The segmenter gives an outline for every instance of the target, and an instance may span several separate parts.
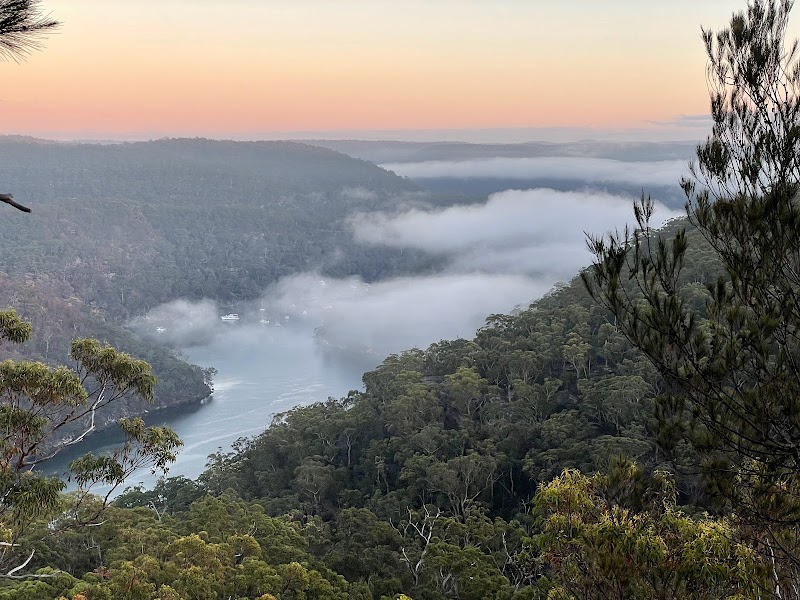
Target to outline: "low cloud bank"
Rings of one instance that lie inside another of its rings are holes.
[[[360,278],[330,279],[313,272],[286,277],[267,289],[262,300],[240,307],[240,320],[234,323],[222,322],[216,305],[208,301],[194,303],[182,300],[160,306],[132,324],[141,333],[177,347],[219,342],[232,336],[266,335],[271,331],[280,331],[282,335],[317,335],[321,348],[374,355],[376,364],[386,355],[414,347],[426,347],[436,340],[473,336],[489,314],[508,311],[519,305],[525,305],[548,290],[551,283],[522,275],[477,273],[473,274],[451,273],[421,277],[407,277],[366,284]]]
[[[682,160],[627,162],[612,159],[577,157],[551,157],[517,158],[496,157],[459,161],[435,161],[400,163],[388,163],[380,166],[399,175],[413,178],[453,178],[464,179],[485,178],[516,179],[525,181],[542,180],[576,180],[591,183],[618,183],[642,186],[677,186],[682,176],[688,174],[687,162]]]
[[[352,221],[355,239],[361,243],[422,250],[451,257],[451,271],[525,274],[550,280],[570,278],[591,260],[585,245],[585,233],[602,234],[632,223],[632,199],[598,192],[562,192],[549,189],[526,190],[510,190],[494,194],[483,204],[451,207],[438,210],[410,210],[399,215],[371,214],[357,216]],[[655,226],[682,214],[656,202]]]
[[[549,189],[509,190],[490,196],[485,203],[441,209],[412,208],[398,214],[372,214],[356,216],[350,221],[356,243],[421,250],[448,258],[446,267],[441,273],[390,279],[366,285],[359,277],[333,279],[312,271],[286,277],[266,289],[261,299],[237,306],[239,321],[222,322],[220,309],[213,301],[190,302],[180,300],[159,307],[136,321],[135,326],[146,334],[178,346],[209,343],[221,336],[262,335],[280,331],[282,335],[317,336],[322,347],[373,355],[376,364],[386,355],[416,346],[421,348],[441,339],[473,336],[489,314],[511,311],[516,305],[524,307],[553,287],[554,281],[570,279],[591,260],[583,232],[599,235],[632,223],[632,199],[598,192],[562,192]],[[654,225],[681,215],[657,203]]]
[[[526,305],[533,299],[543,294],[551,287],[550,283],[522,275],[474,273],[449,273],[420,277],[406,277],[387,280],[368,285],[358,278],[338,279],[325,279],[316,274],[305,273],[285,278],[266,292],[264,305],[290,316],[290,321],[300,319],[314,326],[320,326],[319,337],[322,343],[336,348],[373,353],[379,357],[413,347],[425,347],[435,341],[460,337],[471,337],[489,314],[508,311],[520,304]]]
[[[217,328],[220,323],[217,303],[211,300],[203,300],[195,302],[183,299],[157,306],[145,315],[134,319],[127,324],[139,334],[171,346],[186,346],[207,343],[217,334]]]

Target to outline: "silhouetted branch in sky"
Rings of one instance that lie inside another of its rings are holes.
[[[0,58],[7,60],[12,59],[16,61],[23,59],[33,51],[41,48],[41,38],[44,34],[57,28],[61,24],[42,11],[39,0],[0,0]]]

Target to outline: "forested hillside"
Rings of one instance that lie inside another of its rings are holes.
[[[719,32],[704,31],[714,126],[681,186],[687,217],[654,228],[655,203],[645,195],[633,207],[635,226],[586,239],[594,260],[572,279],[522,310],[490,316],[472,338],[447,340],[392,355],[363,376],[364,390],[280,413],[263,433],[211,455],[201,477],[161,479],[152,491],[134,486],[108,504],[114,488],[144,466],[163,473],[181,443],[174,431],[123,418],[124,444],[107,455],[81,457],[69,465],[79,490],[64,495],[65,484],[38,467],[52,458],[45,444],[75,420],[123,397],[152,402],[156,381],[148,363],[87,338],[70,346],[74,369],[8,359],[0,369],[0,600],[234,600],[787,600],[800,598],[800,104],[800,44],[784,45],[791,0],[753,0]],[[101,337],[126,336],[107,324],[177,295],[243,301],[289,267],[368,275],[426,268],[425,255],[370,254],[344,247],[344,217],[353,207],[365,212],[415,198],[408,182],[336,153],[292,144],[257,144],[180,140],[116,146],[68,148],[28,141],[11,141],[43,162],[53,190],[33,176],[12,182],[24,193],[40,194],[50,227],[39,233],[11,217],[1,290],[43,329],[31,352],[49,355],[70,332],[85,327]],[[11,311],[0,311],[0,341],[14,352],[30,340],[31,325]],[[291,155],[318,166],[315,176],[292,173]],[[77,174],[90,154],[101,168],[87,182]],[[263,232],[272,218],[282,231],[277,248]],[[277,260],[280,268],[260,264],[255,255]],[[192,382],[209,375],[189,367]],[[128,237],[119,214],[134,223]],[[325,233],[327,244],[301,232]]]
[[[792,567],[766,570],[761,536],[736,514],[737,506],[714,485],[735,480],[729,469],[722,481],[708,471],[707,455],[696,452],[686,436],[692,420],[669,411],[663,396],[675,387],[623,334],[615,314],[592,297],[578,277],[515,315],[492,315],[473,339],[449,340],[389,357],[377,369],[364,375],[365,391],[280,414],[265,433],[239,443],[231,453],[211,455],[207,471],[196,482],[181,478],[164,480],[153,490],[132,489],[118,498],[96,527],[81,527],[96,508],[84,498],[74,510],[74,497],[63,497],[64,508],[24,529],[6,564],[20,564],[28,547],[38,550],[25,567],[40,578],[0,585],[0,598],[250,598],[389,599],[404,593],[417,600],[624,598],[756,598],[773,576],[792,578]],[[715,282],[731,277],[716,251],[695,227],[681,220],[661,231],[642,234],[655,246],[686,248],[673,286],[699,326],[709,328]],[[621,285],[634,304],[646,301],[639,281],[628,277]],[[624,253],[620,264],[638,264]]]
[[[212,455],[200,480],[168,479],[151,490],[133,489],[122,495],[96,528],[81,527],[95,508],[84,498],[67,497],[56,521],[34,523],[17,538],[20,549],[7,553],[6,564],[20,564],[28,547],[38,549],[25,570],[48,577],[0,585],[0,597],[155,598],[393,598],[404,592],[416,600],[572,598],[618,587],[618,598],[726,598],[739,591],[748,596],[767,580],[748,537],[724,516],[733,508],[713,492],[703,464],[657,399],[670,387],[650,361],[623,336],[612,312],[593,300],[579,277],[516,314],[491,316],[473,339],[449,340],[389,357],[377,369],[364,375],[364,391],[280,414],[262,435],[240,442],[231,453]],[[689,227],[687,253],[677,286],[684,301],[705,319],[709,288],[726,270],[701,233]],[[87,305],[95,319],[124,309],[121,299],[108,307],[66,299],[78,319]],[[656,236],[672,240],[687,223],[675,222]],[[30,274],[19,283],[34,290],[50,279]],[[632,298],[641,293],[632,279],[624,284]],[[358,192],[360,204],[376,202],[370,194]],[[35,326],[46,329],[49,320],[40,316]],[[195,217],[215,221],[200,210]]]
[[[93,336],[151,362],[158,377],[157,402],[158,406],[200,400],[210,392],[204,372],[179,360],[164,348],[139,339],[121,327],[128,318],[142,314],[161,303],[181,298],[214,298],[223,304],[252,299],[281,276],[312,268],[338,275],[358,274],[367,279],[425,268],[429,259],[419,253],[360,247],[354,243],[345,219],[354,212],[389,209],[414,200],[415,186],[369,163],[328,150],[295,143],[245,143],[190,139],[127,144],[61,144],[28,138],[0,137],[0,179],[19,201],[33,207],[32,215],[5,210],[0,231],[0,306],[11,306],[34,326],[30,343],[10,351],[55,364],[66,360],[73,337]],[[106,420],[143,411],[143,406],[133,405],[105,415]]]
[[[459,517],[475,502],[484,506],[492,517],[517,518],[528,511],[527,503],[538,487],[569,467],[586,472],[604,471],[618,455],[633,459],[648,470],[663,468],[676,474],[680,502],[697,505],[703,499],[699,479],[686,475],[678,462],[687,457],[665,455],[656,445],[655,398],[666,390],[651,362],[630,345],[614,325],[613,315],[592,300],[578,277],[571,284],[554,291],[516,315],[492,315],[474,338],[441,342],[387,358],[377,369],[364,375],[365,391],[342,399],[294,409],[277,417],[271,428],[230,455],[214,457],[204,478],[218,492],[232,487],[245,498],[258,499],[278,513],[300,505],[307,514],[334,515],[341,506],[367,507],[386,519],[401,506],[433,504]],[[699,233],[690,236],[692,251],[682,278],[687,300],[702,311],[708,296],[706,285],[719,277],[722,268]]]
[[[35,559],[37,567],[62,569],[70,575],[10,587],[32,594],[85,594],[87,598],[121,597],[164,598],[394,598],[404,592],[416,600],[568,598],[559,586],[569,580],[569,590],[584,589],[589,598],[620,583],[601,578],[630,573],[620,587],[644,598],[728,598],[733,590],[756,590],[763,575],[753,553],[727,520],[702,515],[702,510],[728,510],[715,504],[697,460],[677,434],[666,437],[656,399],[667,387],[651,363],[618,332],[611,313],[595,304],[579,277],[515,315],[493,315],[473,339],[452,340],[389,357],[375,370],[364,375],[365,391],[279,414],[268,430],[226,454],[214,454],[198,482],[177,478],[161,481],[154,490],[132,489],[119,498],[99,529],[74,535]],[[691,231],[687,265],[681,280],[686,299],[702,311],[708,296],[706,286],[722,273],[721,265],[697,231]],[[566,538],[564,519],[575,519],[586,537]],[[576,553],[595,565],[586,573],[573,572]],[[686,223],[676,223],[661,233],[668,240]],[[607,527],[616,510],[625,511],[612,532]],[[654,572],[648,561],[671,561]],[[30,541],[42,535],[33,529]]]
[[[53,280],[65,288],[60,295],[74,295],[109,318],[124,319],[176,298],[212,298],[229,303],[253,298],[281,276],[313,268],[339,275],[362,274],[367,280],[400,270],[411,261],[353,246],[344,218],[355,212],[390,208],[418,189],[414,185],[371,164],[329,150],[287,142],[248,143],[190,139],[112,145],[60,144],[24,139],[0,139],[0,178],[20,202],[33,206],[33,215],[7,215],[0,247],[0,263],[8,277]]]

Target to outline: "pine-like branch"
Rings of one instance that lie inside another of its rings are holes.
[[[42,11],[39,0],[0,0],[0,59],[20,61],[32,52],[41,49],[41,37],[48,32],[57,28],[61,24]]]

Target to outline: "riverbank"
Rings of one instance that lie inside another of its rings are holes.
[[[335,355],[314,343],[312,330],[305,328],[282,327],[257,335],[246,329],[232,329],[225,335],[216,337],[206,345],[183,349],[186,358],[192,363],[217,368],[214,393],[204,401],[164,407],[142,416],[149,425],[165,425],[174,429],[185,443],[171,468],[168,475],[195,478],[204,470],[208,455],[217,451],[227,452],[238,438],[257,435],[269,426],[274,415],[294,407],[345,395],[352,389],[361,389],[361,374],[377,365],[377,358],[365,357],[360,360]],[[86,453],[111,451],[123,441],[116,428],[111,427],[97,432],[82,443],[61,453],[47,465],[50,472],[63,473],[70,461]],[[158,477],[144,470],[133,475],[125,485],[152,487]]]

